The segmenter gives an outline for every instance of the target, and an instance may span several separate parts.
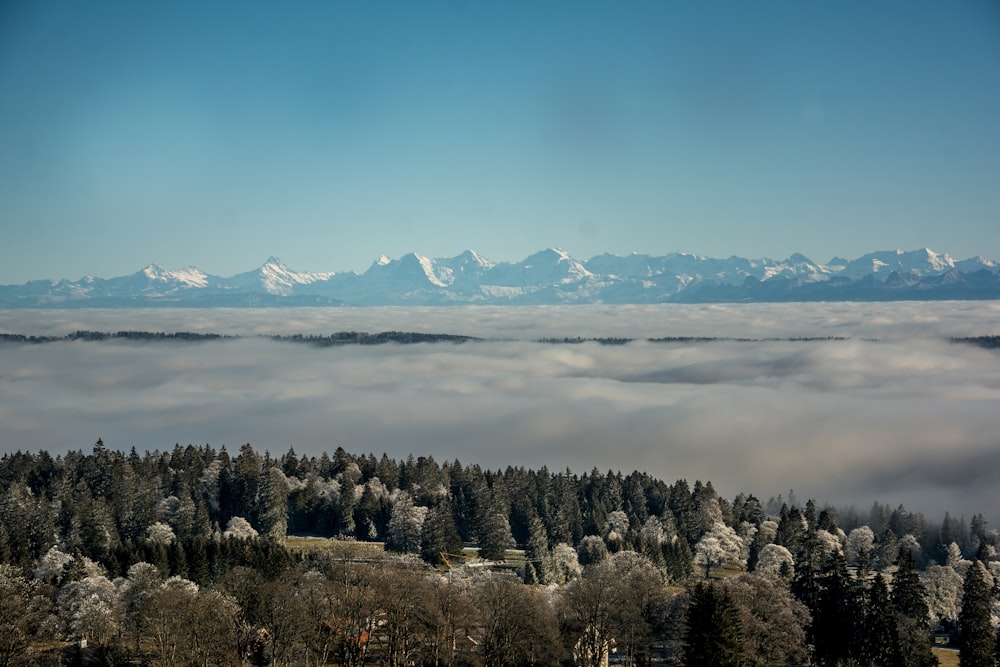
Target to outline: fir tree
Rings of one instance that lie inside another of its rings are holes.
[[[861,664],[883,667],[902,667],[896,623],[887,586],[880,572],[875,577],[869,591],[867,607],[864,611],[865,624],[860,643]]]
[[[893,578],[892,603],[895,612],[898,638],[902,663],[908,667],[932,667],[938,663],[931,651],[931,634],[928,622],[929,612],[925,597],[925,591],[918,574],[914,557],[909,550],[901,547],[897,563],[898,569]]]
[[[739,667],[742,663],[742,643],[740,633],[739,612],[728,593],[720,586],[699,582],[691,591],[684,637],[686,663],[687,667]]]
[[[818,579],[818,590],[815,601],[815,608],[811,609],[814,621],[813,625],[814,643],[817,661],[821,665],[836,665],[847,659],[852,633],[852,616],[850,588],[850,580],[843,557],[838,553],[831,561]],[[809,600],[802,601],[809,605]]]
[[[961,634],[960,661],[962,667],[996,667],[996,637],[991,624],[991,597],[989,587],[986,582],[986,572],[981,562],[977,560],[968,569],[964,578],[962,608],[959,615],[959,621]]]
[[[434,564],[442,564],[444,560],[441,554],[454,554],[461,553],[463,544],[455,525],[454,516],[450,504],[446,500],[429,510],[422,527],[420,548],[422,560]]]

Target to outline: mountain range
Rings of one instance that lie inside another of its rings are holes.
[[[740,258],[715,259],[687,253],[673,253],[661,256],[634,253],[626,256],[603,254],[582,262],[560,250],[550,248],[536,253],[517,263],[493,262],[470,250],[455,257],[432,259],[411,252],[395,260],[382,255],[365,272],[295,272],[273,256],[256,270],[228,277],[212,276],[192,267],[171,271],[153,263],[134,274],[106,279],[88,276],[78,280],[34,280],[21,285],[0,286],[0,308],[350,306],[407,305],[513,304],[534,305],[584,303],[622,304],[740,302],[940,300],[1000,299],[1000,262],[979,257],[958,261],[928,249],[879,251],[851,260],[836,257],[822,265],[799,253],[782,260]]]

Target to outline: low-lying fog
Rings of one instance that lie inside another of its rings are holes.
[[[574,470],[644,470],[663,479],[709,480],[728,498],[743,490],[763,499],[794,489],[797,496],[867,510],[873,500],[923,511],[934,521],[945,513],[1000,516],[1000,351],[949,343],[948,336],[1000,335],[1000,302],[915,302],[882,304],[830,304],[210,310],[0,311],[0,332],[59,336],[79,329],[208,332],[245,335],[400,330],[470,335],[498,339],[484,343],[317,347],[252,338],[202,343],[61,342],[42,345],[0,344],[0,451],[45,449],[54,454],[80,448],[88,451],[99,436],[112,448],[169,449],[176,443],[208,443],[234,450],[247,441],[260,450],[317,454],[342,446],[350,452],[428,455],[496,468],[512,465]],[[843,337],[847,340],[669,343],[554,345],[530,342],[539,337],[642,337],[688,336],[751,338]]]

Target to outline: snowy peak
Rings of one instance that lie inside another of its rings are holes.
[[[272,255],[258,269],[226,278],[211,276],[191,266],[174,271],[153,263],[133,274],[106,280],[89,276],[78,281],[35,280],[20,286],[0,286],[0,308],[32,307],[207,306],[523,304],[608,303],[941,299],[1000,299],[1000,262],[979,257],[958,261],[929,249],[877,251],[852,260],[836,258],[823,265],[798,252],[781,261],[768,258],[749,259],[736,256],[720,259],[679,252],[659,256],[637,253],[621,256],[606,253],[581,262],[559,248],[547,248],[520,261],[495,263],[469,249],[454,257],[436,259],[410,252],[396,259],[381,255],[364,274],[295,271]]]
[[[449,283],[447,275],[439,274],[434,260],[411,252],[404,255],[397,260],[392,260],[382,254],[372,265],[364,276],[397,284],[412,282],[416,285],[427,283],[439,287],[446,287]]]
[[[951,257],[946,254],[939,254],[927,248],[911,251],[893,250],[870,253],[851,261],[845,263],[842,272],[846,276],[859,277],[870,274],[898,272],[908,273],[914,271],[921,275],[925,275],[929,272],[942,272],[955,268],[955,264]]]
[[[234,276],[220,283],[223,287],[236,289],[250,287],[262,287],[265,293],[272,295],[289,296],[294,292],[297,286],[307,285],[320,281],[327,280],[336,274],[332,272],[314,273],[298,272],[288,268],[279,258],[271,255],[259,269]]]
[[[187,267],[174,271],[168,270],[153,262],[138,273],[151,283],[172,283],[187,287],[205,287],[208,283],[208,275],[193,267]]]
[[[530,284],[558,284],[589,279],[595,277],[582,263],[574,259],[567,252],[554,248],[549,248],[532,255],[518,264],[508,265],[510,269],[504,272],[509,276],[518,276]],[[497,270],[505,265],[498,265]]]

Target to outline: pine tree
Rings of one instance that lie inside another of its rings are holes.
[[[818,578],[816,596],[813,602],[816,606],[810,609],[813,615],[814,643],[818,665],[836,665],[847,659],[852,631],[852,614],[850,588],[850,579],[843,556],[837,553]],[[803,599],[804,604],[810,605],[811,600]]]
[[[442,553],[449,554],[460,553],[463,545],[455,525],[454,516],[450,505],[446,500],[429,510],[423,525],[420,544],[421,556],[424,561],[434,564],[439,564],[443,563]]]
[[[991,597],[989,588],[986,582],[986,572],[981,562],[977,560],[968,569],[964,579],[962,608],[959,614],[959,621],[961,634],[960,661],[962,667],[996,667],[996,638],[991,623]]]
[[[337,524],[339,533],[345,535],[351,535],[355,533],[356,527],[354,516],[355,504],[355,493],[356,485],[353,477],[349,474],[342,474],[340,480],[339,502],[337,504]]]
[[[684,637],[686,663],[687,667],[738,667],[743,664],[743,650],[740,632],[739,612],[729,595],[721,586],[700,582],[691,591]]]
[[[480,554],[483,558],[491,560],[504,560],[506,556],[506,549],[511,546],[513,541],[508,520],[500,501],[495,499],[481,518],[478,529]]]
[[[528,565],[533,565],[533,569],[537,577],[536,583],[546,584],[552,583],[553,567],[548,542],[548,537],[543,522],[536,514],[529,521],[529,529],[530,533],[525,552]]]
[[[896,623],[887,586],[880,572],[875,577],[869,591],[867,606],[863,615],[865,622],[861,640],[861,664],[883,667],[902,667]]]
[[[907,667],[932,667],[938,663],[931,651],[931,634],[928,622],[929,612],[925,597],[925,591],[918,574],[914,557],[909,550],[901,547],[897,563],[898,569],[893,579],[892,602],[896,617],[897,631],[902,661]]]
[[[262,536],[277,541],[283,541],[287,533],[288,507],[288,488],[286,480],[282,472],[276,467],[270,467],[265,470],[262,476],[258,501],[259,522],[259,531]]]

